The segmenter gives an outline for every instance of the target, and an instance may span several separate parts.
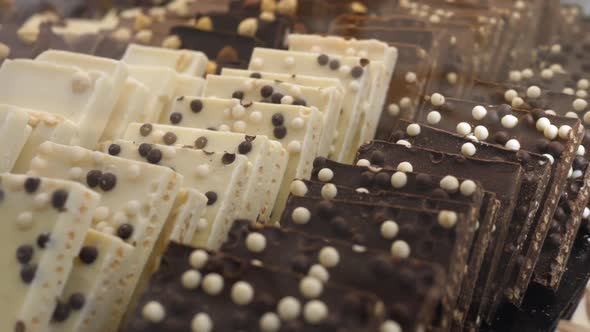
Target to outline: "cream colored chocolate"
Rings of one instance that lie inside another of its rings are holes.
[[[149,91],[146,86],[137,80],[130,77],[128,77],[123,87],[118,100],[114,107],[114,110],[110,118],[106,128],[101,138],[101,141],[112,140],[122,136],[129,124],[138,120],[144,109],[149,98]]]
[[[169,107],[174,98],[178,82],[178,77],[177,73],[170,69],[166,68],[155,67],[134,65],[129,65],[130,76],[145,85],[148,90],[148,98],[143,111],[140,115],[138,121],[154,122],[158,120],[162,112]]]
[[[178,50],[156,47],[146,46],[135,44],[130,44],[122,58],[123,62],[134,65],[164,67],[173,70],[178,73],[193,76],[202,77],[206,72],[208,63],[208,59],[204,53],[196,51],[186,50]]]
[[[74,182],[43,178],[29,178],[23,175],[3,174],[0,178],[0,191],[2,195],[0,202],[0,214],[2,218],[0,237],[3,248],[1,252],[0,265],[4,279],[0,287],[0,298],[4,299],[0,304],[0,330],[33,332],[46,330],[54,312],[56,298],[60,296],[72,268],[74,258],[79,252],[90,225],[92,216],[100,200],[99,195]]]
[[[195,147],[198,139],[199,141],[198,147],[208,151],[238,153],[241,144],[251,143],[251,150],[244,155],[248,158],[256,176],[251,177],[245,195],[245,199],[242,204],[243,217],[247,217],[253,220],[260,216],[263,220],[267,220],[273,207],[286,166],[288,155],[278,142],[274,144],[265,136],[250,137],[246,135],[226,132],[220,132],[200,129],[152,124],[152,130],[142,130],[142,124],[135,123],[130,125],[123,139],[141,143],[163,144],[162,136],[168,132],[176,134],[175,146],[188,146]],[[264,199],[250,199],[253,197]]]
[[[87,150],[80,147],[68,146],[47,142],[40,146],[38,154],[32,161],[29,174],[73,180],[82,183],[101,194],[100,204],[92,216],[92,228],[107,234],[116,235],[135,247],[129,263],[125,267],[124,273],[126,280],[122,281],[128,286],[117,294],[114,305],[109,308],[108,318],[109,326],[116,326],[125,311],[130,298],[163,228],[183,180],[182,176],[169,169],[144,163],[111,156],[100,152]]]
[[[168,218],[172,219],[168,222],[174,223],[174,227],[170,237],[170,240],[185,244],[191,244],[193,238],[195,234],[206,227],[207,221],[205,217],[207,206],[207,197],[197,190],[185,187],[181,189],[177,196],[173,208]]]
[[[123,276],[124,266],[132,255],[134,247],[124,242],[120,238],[90,229],[87,234],[82,248],[79,255],[74,259],[74,265],[63,292],[58,300],[58,308],[67,308],[68,314],[58,319],[53,319],[47,331],[62,332],[95,331],[104,330],[103,319],[107,314],[108,308],[112,305],[117,293],[122,291],[118,281]],[[82,306],[78,307],[81,302]]]
[[[117,140],[110,146],[104,148],[112,152],[111,146],[119,147],[119,157],[158,165],[173,169],[184,177],[183,187],[199,190],[207,197],[207,207],[204,217],[207,222],[206,227],[198,227],[191,243],[196,246],[206,246],[212,249],[217,249],[225,240],[234,219],[240,216],[240,209],[247,187],[251,170],[247,157],[236,154],[223,152],[210,152],[196,149],[145,143],[141,144],[123,140]],[[144,156],[140,152],[146,146],[150,147]]]
[[[253,101],[260,101],[264,99],[261,94],[261,90],[266,86],[270,86],[276,97],[279,94],[283,95],[280,101],[283,104],[302,104],[310,107],[314,107],[322,113],[323,119],[325,126],[320,139],[319,155],[323,156],[327,156],[335,136],[336,128],[340,114],[339,103],[336,99],[338,94],[336,88],[332,87],[321,88],[304,86],[288,83],[279,82],[268,79],[258,79],[242,77],[208,75],[206,81],[206,85],[203,96],[208,97],[227,98],[231,98],[237,93],[242,93],[244,102]]]
[[[29,60],[6,60],[0,69],[0,98],[0,103],[41,111],[61,116],[71,121],[77,125],[80,133],[79,144],[84,147],[95,147],[105,128],[113,108],[113,100],[116,96],[113,90],[113,81],[104,75],[94,71],[84,71],[79,68]]]
[[[29,116],[28,114],[20,109],[6,105],[0,105],[0,141],[2,142],[2,146],[0,149],[0,173],[10,172],[13,168],[19,156],[31,133],[32,129],[28,124]]]
[[[329,55],[352,56],[369,59],[371,64],[369,64],[373,79],[376,87],[370,97],[372,102],[371,111],[364,120],[357,147],[374,138],[379,119],[384,106],[390,84],[397,61],[397,49],[383,42],[373,39],[367,40],[347,39],[337,36],[328,36],[297,34],[292,34],[287,37],[287,41],[290,50],[317,53],[324,53]]]
[[[205,85],[205,80],[200,77],[196,77],[183,74],[177,75],[177,83],[174,95],[178,98],[184,96],[201,96]]]
[[[167,118],[166,124],[175,124],[179,126],[197,128],[214,128],[215,130],[242,133],[249,135],[264,135],[281,143],[289,155],[289,159],[275,208],[273,215],[280,214],[289,192],[289,185],[295,178],[310,178],[314,160],[318,154],[318,147],[323,125],[321,113],[316,109],[307,107],[254,102],[244,105],[237,99],[222,99],[210,97],[186,97],[176,102],[175,106]],[[192,105],[197,101],[202,107],[199,112],[193,112]]]
[[[330,58],[326,56],[325,63],[320,61],[320,55],[312,53],[288,51],[260,48],[256,48],[252,54],[249,69],[290,74],[312,75],[316,76],[336,78],[340,80],[345,89],[345,96],[341,114],[338,121],[335,131],[334,149],[329,156],[338,161],[346,161],[346,156],[352,149],[358,130],[358,125],[363,118],[363,114],[367,113],[370,107],[369,96],[371,92],[372,85],[370,73],[365,67],[363,60],[357,57],[341,56]]]

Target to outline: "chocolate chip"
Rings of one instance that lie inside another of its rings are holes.
[[[153,127],[152,125],[148,123],[149,124],[145,124],[140,127],[140,134],[144,137],[146,137],[150,135],[153,129]]]
[[[70,296],[68,303],[73,310],[80,310],[84,307],[85,303],[85,297],[83,294],[79,293],[75,293]]]
[[[117,230],[117,236],[123,240],[128,240],[132,235],[134,231],[134,229],[133,225],[126,223],[124,224],[122,224]]]
[[[81,249],[78,256],[80,260],[81,261],[86,264],[89,265],[95,262],[98,257],[98,250],[96,247],[92,246],[85,246],[81,248]]]
[[[50,235],[48,234],[42,234],[37,237],[37,242],[36,240],[37,245],[40,249],[44,249],[46,248],[47,244],[50,240]]]
[[[271,120],[273,125],[276,126],[280,126],[284,124],[284,116],[280,113],[275,113],[274,115],[273,113]]]
[[[154,164],[158,164],[162,159],[162,151],[154,148],[150,150],[146,157],[146,159],[149,163]]]
[[[282,93],[276,92],[274,93],[273,93],[270,99],[270,101],[274,104],[281,104],[281,101],[284,96]]]
[[[252,145],[251,141],[243,141],[245,142],[241,142],[238,147],[238,152],[241,154],[248,154],[252,149]]]
[[[444,199],[449,199],[449,194],[444,190],[440,188],[436,188],[432,190],[431,195],[433,198]]]
[[[297,255],[292,259],[291,264],[293,272],[294,272],[302,274],[306,274],[308,271],[311,265],[309,260],[306,256],[302,255]]]
[[[215,204],[218,198],[218,196],[215,192],[211,191],[207,192],[206,191],[205,196],[206,196],[208,200],[207,205],[210,205],[208,206]]]
[[[148,143],[143,143],[138,147],[138,151],[139,155],[145,158],[152,149],[152,145]]]
[[[232,164],[235,160],[237,155],[229,153],[224,153],[224,154],[222,157],[222,163],[226,165]]]
[[[22,281],[26,284],[30,284],[33,280],[34,279],[36,274],[37,266],[33,264],[34,265],[25,265],[21,268],[20,275]]]
[[[510,139],[508,134],[504,131],[500,131],[496,133],[495,133],[493,137],[494,141],[501,145],[505,145],[508,141]]]
[[[232,93],[232,98],[238,99],[241,100],[244,98],[244,92],[242,91],[236,91]]]
[[[574,158],[573,165],[574,170],[584,170],[586,166],[588,163],[584,157],[582,156],[576,156],[578,157]]]
[[[64,209],[66,203],[69,195],[67,191],[65,190],[55,190],[57,191],[53,192],[52,199],[52,205],[55,209],[60,210],[60,211]]]
[[[179,124],[182,121],[183,117],[182,113],[177,112],[173,112],[170,116],[169,118],[171,123],[175,125]]]
[[[433,178],[429,175],[424,173],[421,173],[416,175],[416,184],[419,189],[423,190],[430,189],[434,187],[434,182]]]
[[[330,219],[335,216],[336,210],[335,212],[334,204],[329,201],[325,200],[320,202],[317,205],[317,214],[322,218],[327,220]]]
[[[550,143],[551,142],[547,139],[545,138],[541,138],[536,141],[535,145],[537,148],[539,152],[543,153],[547,150]]]
[[[26,326],[24,322],[22,321],[17,321],[14,328],[14,332],[26,332]]]
[[[251,76],[248,77],[256,79],[261,79],[262,77],[263,76],[259,73],[256,72],[249,75]]]
[[[336,70],[340,68],[340,61],[336,59],[334,59],[329,62],[329,68],[333,70]]]
[[[316,168],[325,167],[323,166],[327,163],[327,159],[324,157],[316,157],[313,162],[313,167]]]
[[[366,172],[361,173],[360,180],[360,184],[361,186],[366,188],[371,187],[375,178],[375,174],[374,173],[370,171],[366,171]]]
[[[526,163],[530,162],[531,158],[531,154],[526,151],[521,149],[517,152],[517,156],[522,162]]]
[[[381,189],[387,189],[391,187],[391,175],[385,172],[381,172],[376,175],[375,176],[374,180],[376,185]]]
[[[104,173],[101,177],[99,187],[104,191],[110,191],[114,189],[117,183],[117,178],[115,174],[109,173]]]
[[[68,318],[70,314],[70,309],[69,305],[58,301],[53,313],[52,320],[56,322],[63,322],[68,319]]]
[[[280,139],[284,138],[287,134],[287,128],[284,126],[278,126],[274,128],[273,132],[274,136],[278,139]]]
[[[323,54],[322,54],[317,57],[317,61],[320,66],[325,66],[329,61],[329,57],[327,55]]]
[[[166,145],[171,145],[175,143],[176,143],[177,139],[177,135],[171,132],[167,132],[163,137],[163,140]]]
[[[121,146],[117,144],[111,144],[108,149],[108,151],[109,155],[116,156],[120,154],[121,152]]]
[[[506,104],[501,104],[503,105],[498,106],[497,111],[499,117],[501,118],[507,115],[513,114],[512,113],[512,107]]]
[[[260,89],[260,93],[263,98],[267,98],[272,96],[274,90],[272,86],[266,85]]]
[[[341,236],[349,236],[352,232],[349,226],[344,218],[339,216],[336,216],[330,220],[330,225],[334,231],[336,233]]]
[[[194,113],[198,113],[202,111],[203,107],[203,103],[201,100],[197,99],[193,100],[192,100],[190,104],[191,111]]]
[[[20,264],[28,264],[31,260],[34,254],[34,250],[33,246],[29,245],[22,245],[17,249],[16,254],[17,259]]]
[[[553,141],[554,142],[549,143],[548,147],[548,151],[553,157],[558,158],[562,155],[565,150],[565,146],[562,143]]]
[[[41,179],[37,178],[27,178],[24,183],[24,188],[27,193],[32,193],[36,192],[39,187],[41,183]]]
[[[351,76],[356,79],[360,78],[363,74],[364,73],[364,69],[363,68],[359,66],[356,66],[352,68],[351,72]]]
[[[360,65],[363,67],[365,67],[370,64],[370,60],[366,58],[361,58],[360,61]]]
[[[292,104],[293,105],[299,106],[303,106],[305,107],[307,106],[307,102],[303,99],[299,98],[295,98]]]
[[[100,179],[102,176],[102,171],[98,170],[92,170],[87,173],[86,180],[87,184],[90,188],[94,188],[98,186],[100,183]]]
[[[371,164],[376,165],[383,165],[385,161],[385,157],[382,151],[375,151],[371,154],[370,159]]]
[[[195,142],[195,147],[198,149],[202,149],[206,147],[208,142],[208,139],[204,136],[200,136]]]

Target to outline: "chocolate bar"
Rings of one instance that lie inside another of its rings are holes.
[[[158,331],[163,332],[183,330],[210,331],[267,330],[331,331],[342,328],[358,331],[375,331],[383,323],[382,314],[377,305],[378,299],[373,295],[348,288],[324,284],[317,288],[317,279],[313,279],[311,288],[300,285],[312,280],[298,275],[255,265],[221,253],[215,253],[171,243],[161,260],[160,269],[151,279],[150,286],[143,295],[122,331]],[[334,263],[331,250],[323,264]]]
[[[265,226],[241,220],[235,222],[226,241],[220,250],[225,253],[249,261],[256,261],[267,267],[275,268],[300,274],[318,277],[315,270],[325,271],[327,279],[322,281],[327,285],[339,284],[375,294],[384,302],[386,318],[398,324],[403,330],[412,331],[430,325],[435,315],[440,298],[444,274],[440,266],[413,259],[398,259],[386,254],[362,246],[319,237],[311,236],[301,232],[270,226]],[[321,263],[328,252],[334,250],[338,254],[339,260],[337,265],[323,267]],[[418,283],[405,284],[404,280],[408,281],[416,278]],[[305,284],[313,284],[314,280],[306,279]],[[261,250],[257,243],[265,244]]]
[[[492,300],[493,285],[491,276],[494,275],[500,254],[504,244],[507,228],[515,208],[518,195],[520,191],[523,172],[519,164],[497,161],[484,160],[419,148],[376,141],[361,148],[358,153],[357,160],[365,159],[368,163],[382,167],[395,168],[401,162],[409,162],[415,171],[443,176],[450,175],[460,176],[480,181],[486,190],[494,192],[501,204],[496,223],[497,232],[484,257],[484,264],[480,273],[480,280],[477,287],[482,288],[488,283],[489,293],[473,300],[482,301],[471,306],[474,310],[470,312],[469,317],[475,321],[483,308],[480,303],[484,305]],[[492,178],[485,175],[492,169],[495,174],[502,176]]]
[[[0,172],[3,173],[10,172],[13,168],[32,132],[32,127],[28,124],[29,120],[29,116],[26,111],[7,105],[2,105],[0,108],[0,138],[5,144],[0,151]]]
[[[435,323],[444,327],[449,324],[457,299],[463,278],[464,270],[476,225],[461,214],[454,211],[442,210],[424,210],[401,207],[335,200],[319,200],[307,197],[291,196],[281,220],[281,226],[304,232],[308,234],[341,240],[382,251],[389,252],[395,257],[405,258],[411,257],[442,265],[447,277],[447,286],[443,292],[441,321]],[[437,234],[431,237],[425,234]]]

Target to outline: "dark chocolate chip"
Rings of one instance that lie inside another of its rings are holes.
[[[47,244],[50,240],[50,235],[48,234],[42,234],[37,237],[37,242],[36,240],[37,246],[41,249],[46,249]]]
[[[86,264],[89,265],[95,262],[98,257],[99,252],[97,248],[93,246],[85,246],[81,248],[81,249],[78,256],[80,260],[81,261]]]
[[[70,296],[70,297],[68,302],[72,310],[81,310],[84,306],[86,301],[84,295],[80,293],[75,293]]]
[[[510,105],[504,104],[502,104],[498,106],[497,111],[499,117],[501,118],[507,115],[513,114],[512,113],[512,108]]]
[[[204,136],[200,136],[195,142],[195,147],[198,149],[202,149],[206,147],[208,142],[208,139]]]
[[[27,178],[24,183],[24,188],[27,193],[32,193],[36,192],[39,187],[41,183],[41,179],[37,178]]]
[[[322,218],[327,220],[330,219],[335,216],[336,211],[333,203],[329,201],[325,200],[323,200],[317,204],[317,214]]]
[[[576,156],[576,158],[574,158],[573,165],[574,170],[584,170],[588,163],[588,161],[582,156]]]
[[[154,148],[149,151],[146,157],[146,159],[149,163],[154,164],[158,164],[162,159],[162,157],[163,155],[161,150]]]
[[[215,204],[218,198],[218,196],[215,192],[211,191],[207,192],[206,191],[205,196],[206,196],[208,200],[207,205],[210,205],[208,206]]]
[[[101,177],[99,187],[104,191],[110,191],[114,189],[117,183],[117,178],[115,174],[111,173],[104,173]]]
[[[375,179],[375,173],[370,171],[366,171],[362,173],[361,172],[360,181],[360,185],[363,187],[367,188],[371,187]]]
[[[309,260],[306,256],[302,255],[297,255],[292,259],[291,264],[293,272],[299,273],[302,274],[307,274],[311,264]]]
[[[554,141],[548,144],[548,151],[554,158],[558,158],[562,155],[565,150],[565,146],[562,143]]]
[[[65,190],[57,190],[53,192],[52,197],[52,205],[55,209],[60,210],[60,211],[64,209],[66,203],[69,195],[67,191]]]
[[[35,277],[37,266],[33,264],[34,265],[27,265],[29,264],[22,266],[20,273],[21,280],[26,284],[30,284],[33,280]]]
[[[274,91],[273,87],[269,85],[264,85],[260,90],[260,95],[264,98],[266,98],[271,97]]]
[[[90,188],[94,188],[98,186],[100,183],[100,179],[102,176],[102,171],[98,170],[92,170],[87,173],[86,180],[87,184]]]
[[[329,68],[332,70],[336,70],[340,68],[340,61],[336,59],[334,59],[329,62]]]
[[[238,152],[241,154],[248,154],[252,149],[252,142],[250,141],[243,141],[245,142],[241,142],[238,147]]]
[[[356,79],[360,78],[363,74],[364,73],[364,69],[363,68],[359,66],[356,66],[352,68],[351,72],[351,76]]]
[[[126,223],[124,224],[122,224],[117,230],[117,236],[122,239],[124,240],[128,240],[132,235],[134,231],[134,229],[133,225]]]
[[[192,100],[190,104],[191,111],[194,113],[198,113],[202,111],[203,107],[203,103],[201,100],[197,99],[193,100]]]
[[[117,144],[111,144],[108,149],[108,151],[109,155],[116,156],[120,154],[121,152],[121,146]]]
[[[147,123],[148,124],[143,124],[140,128],[140,134],[144,137],[146,137],[150,135],[153,129],[153,127],[151,124]]]
[[[143,143],[138,147],[138,151],[139,155],[145,158],[152,149],[152,145],[148,143]]]
[[[163,140],[166,145],[171,145],[177,142],[177,135],[172,132],[168,132],[163,136]]]
[[[232,93],[232,98],[238,99],[241,100],[244,98],[244,92],[242,91],[236,91]]]
[[[325,157],[316,157],[313,162],[313,167],[315,168],[319,168],[324,167],[325,164],[326,166],[327,160]]]
[[[344,218],[339,216],[336,216],[330,220],[330,224],[335,233],[342,236],[349,236],[352,232],[349,226]]]
[[[327,64],[328,64],[329,60],[330,60],[328,56],[324,54],[322,54],[317,57],[317,61],[319,65],[324,66]]]
[[[377,165],[381,166],[383,165],[385,161],[385,157],[382,151],[375,151],[371,154],[370,159],[370,161],[372,165]]]
[[[182,121],[183,117],[182,113],[176,112],[172,112],[169,118],[171,123],[175,125],[179,124]]]
[[[229,153],[224,153],[224,154],[222,157],[222,163],[226,165],[232,164],[235,160],[237,155]]]
[[[248,77],[256,79],[261,79],[262,77],[263,76],[259,73],[256,72],[249,75],[251,76]]]
[[[535,144],[539,152],[544,153],[546,152],[550,143],[551,142],[547,139],[545,138],[541,138],[537,140]]]
[[[433,188],[435,185],[433,178],[429,175],[424,173],[421,173],[416,175],[416,184],[418,188],[419,189],[424,190]]]
[[[17,248],[16,255],[17,259],[20,264],[28,264],[31,260],[34,254],[34,250],[33,246],[29,245],[23,245]]]
[[[69,305],[60,301],[58,301],[53,313],[52,320],[56,322],[63,322],[68,319],[68,318],[70,314],[70,309]]]
[[[293,105],[299,106],[303,106],[305,107],[307,106],[307,102],[303,99],[299,98],[295,98],[292,104]]]
[[[432,190],[431,195],[433,198],[444,199],[449,199],[449,195],[446,191],[441,188],[436,188]]]
[[[494,141],[498,143],[498,144],[505,145],[508,141],[510,139],[508,133],[504,131],[498,131],[500,132],[496,132],[493,137]]]
[[[274,128],[273,132],[274,136],[278,139],[280,139],[284,138],[287,134],[287,129],[286,127],[281,125]]]
[[[284,116],[280,113],[275,113],[274,115],[273,113],[271,120],[273,125],[276,126],[280,126],[284,124]]]
[[[385,172],[381,172],[377,174],[376,174],[374,178],[374,181],[377,186],[381,189],[387,189],[391,187],[391,177],[389,173]]]

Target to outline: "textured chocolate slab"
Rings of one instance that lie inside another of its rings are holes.
[[[149,287],[142,297],[123,331],[156,331],[160,332],[185,331],[251,331],[258,330],[263,326],[274,326],[279,325],[281,330],[304,331],[335,331],[338,327],[356,331],[375,331],[382,322],[377,309],[377,298],[369,294],[351,289],[324,284],[319,295],[306,298],[300,288],[302,277],[294,274],[253,265],[228,255],[215,253],[171,243],[162,258],[159,270],[152,277]]]
[[[356,160],[365,159],[374,165],[396,168],[401,162],[409,162],[415,171],[428,173],[443,176],[450,175],[466,177],[481,182],[485,189],[495,193],[501,205],[496,222],[496,231],[492,243],[486,251],[482,268],[480,272],[481,280],[477,287],[484,288],[487,283],[490,290],[475,300],[481,301],[481,305],[477,303],[477,310],[471,310],[468,319],[475,321],[485,307],[491,300],[493,287],[492,277],[495,273],[501,251],[504,245],[508,226],[514,211],[524,172],[519,164],[497,161],[484,160],[415,147],[411,147],[379,141],[375,141],[360,148]]]
[[[442,267],[413,259],[399,259],[384,253],[348,243],[308,235],[304,233],[271,226],[265,226],[247,221],[236,221],[231,229],[226,242],[221,248],[222,252],[250,261],[259,261],[265,266],[305,275],[314,275],[315,270],[326,271],[328,279],[323,281],[328,285],[340,284],[372,293],[379,297],[385,304],[386,319],[396,322],[404,330],[413,331],[418,328],[430,325],[434,318],[445,278]],[[339,255],[338,265],[321,268],[321,262],[326,253],[334,250]],[[254,243],[264,243],[262,250]]]
[[[372,204],[334,200],[320,200],[305,197],[291,196],[281,220],[282,227],[290,228],[310,234],[344,241],[391,253],[394,257],[411,257],[442,265],[447,274],[447,284],[443,295],[441,321],[436,323],[445,326],[450,322],[462,281],[468,254],[476,227],[467,220],[465,216],[451,211],[437,211]],[[446,214],[452,215],[453,222],[446,223]],[[390,226],[396,230],[390,233]]]
[[[521,189],[518,195],[517,206],[506,231],[507,236],[499,263],[498,272],[495,282],[500,282],[501,291],[507,291],[508,297],[517,305],[521,302],[521,297],[515,299],[513,287],[514,280],[520,267],[516,266],[517,271],[512,272],[516,264],[524,259],[521,244],[529,237],[535,236],[531,228],[536,214],[542,202],[543,196],[551,175],[551,166],[546,157],[522,150],[514,151],[484,142],[480,142],[425,125],[414,124],[401,120],[394,126],[390,140],[392,143],[403,139],[415,146],[433,149],[444,152],[467,155],[482,159],[498,160],[517,163],[522,166],[524,173]],[[527,288],[522,288],[517,293],[522,294]],[[416,136],[416,130],[420,131]]]

